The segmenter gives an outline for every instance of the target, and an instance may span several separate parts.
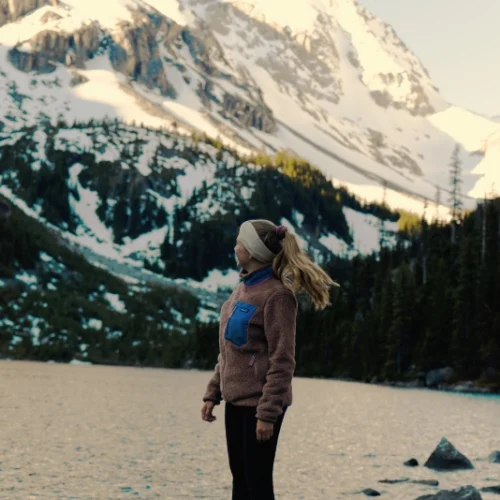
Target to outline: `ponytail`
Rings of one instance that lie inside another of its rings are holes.
[[[316,310],[325,309],[329,304],[329,286],[339,286],[325,271],[311,260],[302,250],[295,235],[286,230],[284,226],[276,226],[269,221],[256,220],[252,222],[259,236],[264,243],[276,256],[273,261],[273,271],[276,277],[282,281],[285,286],[295,293],[305,291],[310,297]]]

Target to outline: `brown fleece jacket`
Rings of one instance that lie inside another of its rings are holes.
[[[220,352],[214,374],[209,383],[203,400],[219,404],[222,399],[235,405],[257,407],[257,419],[273,423],[282,412],[284,407],[292,404],[292,391],[291,384],[295,367],[295,352],[297,301],[293,293],[284,286],[281,281],[273,277],[271,268],[267,267],[245,276],[222,307],[220,315],[219,342]]]

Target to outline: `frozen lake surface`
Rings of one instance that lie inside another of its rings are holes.
[[[217,421],[211,424],[200,421],[201,398],[210,374],[205,372],[14,362],[0,362],[0,498],[5,499],[178,499],[229,499],[231,480],[227,463],[223,421],[223,406],[216,408]],[[323,500],[368,498],[355,493],[366,488],[376,488],[386,499],[411,500],[421,495],[436,492],[438,488],[409,483],[383,484],[378,480],[403,478],[418,479],[438,479],[441,490],[470,484],[480,487],[500,484],[500,464],[490,464],[486,459],[493,450],[500,450],[500,401],[498,397],[476,396],[376,386],[336,381],[294,379],[295,402],[287,414],[282,431],[275,470],[276,495],[279,500]],[[437,473],[422,467],[408,468],[402,463],[414,456],[422,465],[444,435],[475,464],[475,470],[449,473]],[[482,492],[483,500],[500,497]]]

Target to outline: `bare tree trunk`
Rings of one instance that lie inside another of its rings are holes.
[[[485,260],[486,242],[486,197],[485,195],[484,202],[481,212],[482,214],[482,229],[481,248],[481,261],[483,264]]]

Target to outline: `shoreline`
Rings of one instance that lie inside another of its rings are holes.
[[[382,381],[368,382],[349,378],[336,377],[332,378],[323,378],[327,380],[360,383],[368,385],[406,389],[417,389],[429,391],[453,393],[460,394],[483,395],[495,395],[500,396],[500,386],[490,385],[492,386],[486,386],[477,381],[462,381],[454,383],[442,383],[435,387],[430,387],[415,380],[413,381]]]
[[[345,377],[313,377],[301,375],[293,377],[315,380],[324,380],[356,383],[360,384],[403,389],[417,389],[431,391],[485,396],[489,395],[500,396],[500,386],[486,386],[479,382],[470,380],[453,383],[443,383],[439,384],[435,387],[429,387],[417,380],[409,381],[366,381]],[[66,362],[50,360],[46,361],[31,359],[22,359],[0,358],[0,362],[19,363],[42,364],[70,365],[77,366],[97,366],[123,368],[131,368],[147,370],[160,370],[196,372],[206,372],[210,374],[211,370],[204,370],[196,368],[175,368],[141,365],[133,365],[97,362],[98,363],[76,359]]]

